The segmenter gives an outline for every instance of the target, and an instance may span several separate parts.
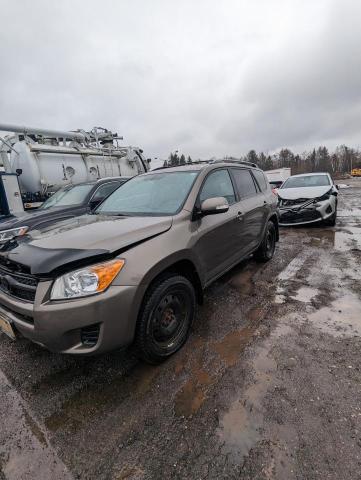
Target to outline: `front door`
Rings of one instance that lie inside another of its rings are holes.
[[[227,169],[217,169],[209,174],[200,190],[199,199],[199,206],[205,200],[209,198],[220,197],[225,197],[230,205],[228,212],[212,215],[207,215],[198,220],[199,224],[198,229],[198,238],[195,248],[196,253],[201,262],[205,278],[207,284],[234,264],[239,255],[239,240],[238,236],[239,220],[238,218],[239,208],[231,179]]]

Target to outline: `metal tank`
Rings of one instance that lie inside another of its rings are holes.
[[[18,174],[19,183],[24,203],[35,203],[44,201],[47,197],[63,186],[106,177],[121,176],[132,176],[143,173],[149,169],[148,161],[143,157],[141,148],[121,146],[119,142],[122,138],[106,129],[96,127],[88,133],[82,130],[72,131],[57,131],[6,124],[0,124],[0,131],[14,132],[0,138],[0,154],[4,167],[5,172]]]

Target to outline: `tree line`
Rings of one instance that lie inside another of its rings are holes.
[[[361,168],[361,152],[355,149],[342,145],[337,147],[332,153],[326,147],[322,146],[315,148],[311,151],[300,154],[294,154],[290,149],[286,148],[282,149],[278,152],[272,155],[267,155],[262,152],[257,154],[255,150],[250,150],[247,155],[241,158],[244,160],[257,163],[260,168],[264,170],[269,170],[279,168],[291,168],[291,174],[306,173],[320,171],[325,171],[331,174],[340,173],[350,173],[351,168]]]
[[[345,145],[340,145],[331,153],[326,147],[322,146],[301,154],[296,154],[287,148],[283,148],[278,152],[271,155],[263,152],[258,153],[252,149],[247,154],[240,157],[241,160],[248,161],[257,164],[262,170],[270,170],[280,168],[291,168],[291,174],[306,173],[320,171],[325,171],[331,174],[340,173],[350,173],[352,168],[361,168],[361,152],[353,148],[348,147]],[[164,161],[164,166],[175,166],[189,164],[193,162],[190,156],[185,156],[184,154],[178,155],[178,151],[169,155],[168,159]],[[231,157],[223,157],[226,159]]]

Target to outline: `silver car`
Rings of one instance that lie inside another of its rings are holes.
[[[334,183],[329,173],[309,173],[305,174],[295,175],[288,178],[277,191],[279,201],[280,225],[285,226],[289,226],[322,222],[328,225],[334,226],[336,221],[337,213],[337,205],[338,187]]]

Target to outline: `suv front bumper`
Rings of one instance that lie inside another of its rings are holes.
[[[97,295],[64,301],[49,301],[51,282],[39,282],[34,304],[17,299],[0,292],[0,309],[10,320],[16,331],[32,341],[45,347],[51,351],[56,352],[74,354],[95,354],[129,345],[133,341],[137,317],[143,295],[143,288],[139,286],[111,286],[104,292]],[[99,332],[95,344],[91,346],[85,344],[82,340],[82,332],[92,326],[97,326]]]

